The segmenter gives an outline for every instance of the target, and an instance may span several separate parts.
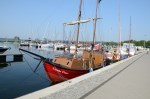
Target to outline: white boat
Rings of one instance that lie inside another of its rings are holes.
[[[85,50],[87,48],[81,44],[78,44],[77,50]],[[70,50],[75,50],[76,48],[75,44],[71,44],[73,45],[70,45]]]
[[[134,44],[132,43],[123,43],[123,45],[121,49],[121,54],[124,55],[128,55],[128,54],[132,56],[136,54],[137,52],[137,50]]]
[[[38,44],[38,48],[53,48],[54,46],[54,44],[52,43],[47,42],[49,41],[40,41],[42,42]]]
[[[57,50],[64,50],[66,45],[63,43],[55,43],[54,45],[54,49]]]
[[[38,48],[50,48],[50,44],[38,44]]]
[[[28,40],[23,40],[20,42],[20,46],[29,46],[30,45],[30,41]]]
[[[0,54],[2,54],[9,49],[11,49],[5,46],[0,46]]]

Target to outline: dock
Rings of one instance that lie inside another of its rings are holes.
[[[55,85],[49,87],[29,94],[19,97],[17,98],[20,99],[69,99],[150,99],[150,72],[150,54],[145,53],[147,52],[143,52],[139,54],[126,59],[110,65],[90,73],[81,76]]]
[[[13,61],[12,59],[11,62],[19,62],[23,61],[23,54],[19,53],[3,53],[5,54],[0,54],[0,63],[6,63],[11,61],[9,60],[8,62],[7,57],[13,57]]]

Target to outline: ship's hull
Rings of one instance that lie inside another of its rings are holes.
[[[65,81],[76,77],[80,76],[89,72],[89,70],[77,70],[61,66],[61,65],[53,63],[51,60],[51,62],[49,61],[44,61],[44,64],[43,62],[45,70],[49,78],[52,82],[53,83],[57,83]]]

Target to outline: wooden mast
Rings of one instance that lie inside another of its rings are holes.
[[[130,18],[130,27],[129,40],[129,45],[128,56],[130,53],[130,45],[131,41],[130,43],[131,37],[131,15]]]
[[[94,62],[93,61],[92,54],[94,53],[93,49],[95,44],[95,40],[96,30],[97,19],[99,18],[97,18],[98,6],[101,0],[97,0],[96,5],[96,9],[95,18],[92,20],[94,20],[94,24],[93,37],[93,41],[91,47],[92,47],[91,51],[92,51],[90,54],[90,58],[89,67],[92,68],[93,68]]]
[[[94,29],[93,33],[94,31],[93,36],[93,47],[95,43],[96,28],[97,20],[97,16],[98,6],[101,0],[97,0],[96,8],[96,12],[94,22]],[[93,50],[93,49],[92,48],[92,50]]]
[[[65,25],[63,23],[63,43],[65,40]]]
[[[120,41],[120,0],[118,0],[118,51],[120,54],[120,44],[121,46]]]
[[[130,42],[131,38],[131,15],[130,17],[130,28],[129,39],[129,43],[132,43]]]
[[[80,22],[78,24],[77,33],[76,44],[75,51],[74,55],[75,53],[75,58],[77,58],[77,53],[78,41],[80,28]],[[82,4],[82,0],[80,0],[79,10],[78,15],[78,20],[79,22],[81,18],[81,12]]]

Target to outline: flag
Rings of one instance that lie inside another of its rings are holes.
[[[102,0],[99,0],[99,4],[101,1]]]

